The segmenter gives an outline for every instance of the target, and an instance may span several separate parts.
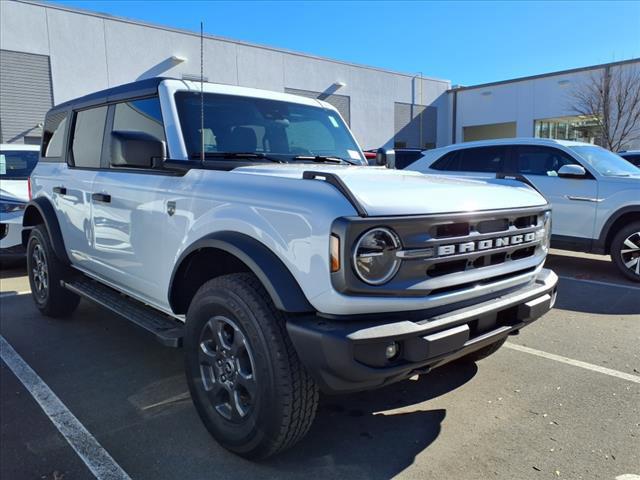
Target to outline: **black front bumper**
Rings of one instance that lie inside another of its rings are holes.
[[[551,309],[555,301],[558,277],[551,270],[543,269],[532,283],[491,300],[418,321],[404,320],[390,322],[372,321],[330,321],[317,316],[291,319],[287,323],[288,332],[302,362],[316,379],[323,390],[328,393],[344,393],[375,388],[407,378],[417,373],[423,373],[495,342],[531,323]],[[385,357],[385,348],[392,342],[397,342],[399,349],[397,357],[390,360]]]

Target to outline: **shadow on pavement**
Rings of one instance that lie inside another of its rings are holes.
[[[585,283],[577,279],[561,278],[559,283],[557,300],[554,308],[558,309],[595,314],[612,315],[619,315],[640,314],[640,302],[638,298],[640,294],[640,288],[629,288]]]
[[[26,260],[8,261],[4,260],[0,260],[0,279],[5,279],[22,277],[26,275]]]
[[[599,281],[630,286],[640,286],[639,284],[629,280],[620,273],[611,260],[609,256],[586,254],[564,251],[551,250],[545,263],[545,267],[554,270],[558,275],[572,277],[578,279]]]
[[[389,386],[384,389],[336,397],[323,396],[314,425],[306,438],[291,450],[265,463],[264,466],[272,466],[285,475],[299,475],[305,472],[316,477],[384,479],[393,477],[414,463],[415,456],[427,448],[438,436],[446,413],[445,409],[423,410],[410,407],[444,394],[461,386],[473,378],[478,368],[473,364],[458,363],[453,367],[444,367],[420,378],[416,381],[406,381]]]

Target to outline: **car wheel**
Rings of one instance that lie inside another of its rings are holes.
[[[640,222],[634,222],[618,231],[612,240],[610,253],[612,260],[621,273],[629,279],[636,282],[640,282]]]
[[[61,285],[61,281],[66,279],[69,274],[69,268],[60,261],[53,251],[47,230],[42,224],[32,228],[27,246],[27,268],[32,295],[38,309],[44,314],[51,317],[62,317],[70,315],[77,307],[80,300],[79,296],[69,291]]]
[[[481,360],[491,355],[500,349],[506,341],[507,337],[504,338],[486,346],[475,351],[459,359],[464,362],[476,362]]]
[[[277,310],[258,279],[251,274],[242,273],[223,276],[208,281],[198,290],[188,309],[184,338],[186,374],[193,402],[206,428],[223,447],[246,458],[266,458],[292,446],[306,434],[315,416],[318,399],[318,387],[300,362],[286,331],[284,314]]]

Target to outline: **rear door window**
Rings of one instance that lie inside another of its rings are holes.
[[[540,146],[519,146],[516,151],[515,162],[517,173],[525,175],[557,176],[557,172],[563,165],[574,164],[579,164],[573,158],[560,150],[555,148]]]
[[[507,146],[489,146],[487,147],[479,147],[462,150],[458,170],[465,172],[479,172],[496,173],[503,172],[508,150]]]
[[[81,111],[77,113],[75,123],[71,150],[73,166],[83,168],[100,168],[101,162],[102,148],[107,112],[107,106],[102,106]]]
[[[0,179],[5,180],[10,180],[27,179],[38,162],[39,155],[39,151],[9,150],[0,150]]]

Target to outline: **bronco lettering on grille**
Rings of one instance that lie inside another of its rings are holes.
[[[500,248],[533,242],[536,240],[536,232],[530,232],[528,233],[482,240],[478,241],[472,241],[463,243],[437,246],[437,256],[442,256],[467,253],[477,251],[481,251]]]

